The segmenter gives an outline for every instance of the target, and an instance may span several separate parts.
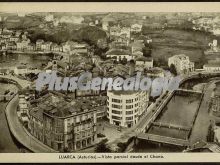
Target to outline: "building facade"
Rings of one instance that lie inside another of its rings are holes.
[[[38,100],[38,103],[34,107],[30,108],[30,117],[29,130],[31,134],[44,143],[55,150],[62,152],[69,151],[69,152],[79,150],[90,146],[94,144],[96,140],[96,131],[97,109],[94,104],[89,104],[85,101],[77,102],[67,102],[61,97],[55,96],[57,95],[48,94]]]
[[[170,67],[172,63],[174,65],[177,71],[177,73],[186,73],[194,71],[194,63],[192,62],[190,62],[189,57],[183,54],[178,54],[180,55],[175,55],[169,58],[168,61],[168,66]]]
[[[143,56],[138,58],[135,60],[135,70],[139,71],[143,71],[145,69],[153,68],[153,58],[148,58]]]
[[[207,63],[209,64],[205,64],[203,67],[204,70],[207,71],[220,71],[220,63]]]
[[[107,94],[107,117],[110,123],[118,126],[127,127],[131,127],[135,125],[138,121],[140,117],[146,110],[148,105],[149,97],[148,93],[145,91],[136,91],[138,92],[130,91],[108,91]]]

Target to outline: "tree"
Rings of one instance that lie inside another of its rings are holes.
[[[164,66],[162,67],[167,66],[167,63],[164,58],[160,58],[154,61],[154,66],[157,67],[161,67]]]
[[[128,62],[126,58],[124,57],[121,61],[121,63],[124,65],[128,63],[126,62]]]
[[[211,123],[208,128],[207,142],[213,142],[214,140],[214,131]]]
[[[151,57],[152,49],[148,47],[144,47],[142,50],[143,52],[143,56],[147,57]]]
[[[102,141],[96,146],[95,150],[97,153],[101,153],[112,152],[110,148],[106,143],[107,142]]]
[[[173,64],[171,64],[169,68],[170,72],[176,76],[177,75],[177,71],[175,65]]]

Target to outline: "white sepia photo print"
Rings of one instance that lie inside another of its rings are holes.
[[[220,161],[220,35],[220,3],[150,3],[83,3],[0,3],[0,133],[0,162],[89,162],[122,162],[193,161]]]

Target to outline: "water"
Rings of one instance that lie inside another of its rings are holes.
[[[163,111],[160,118],[156,119],[157,122],[168,123],[176,125],[182,125],[180,126],[190,127],[194,115],[197,109],[197,107],[199,103],[199,99],[195,97],[191,97],[189,96],[185,97],[183,96],[175,95],[170,101],[167,105],[167,110]]]
[[[156,122],[169,124],[186,127],[191,128],[191,125],[194,118],[195,113],[196,113],[199,102],[199,98],[197,97],[193,97],[187,96],[187,97],[176,95],[175,94],[167,105],[166,109],[164,109],[164,110],[156,120]],[[148,133],[154,134],[171,137],[185,139],[187,138],[189,131],[174,129],[153,126],[149,129]]]
[[[45,59],[41,58],[43,59],[37,58],[37,59],[33,56],[38,56],[36,55],[20,54],[11,54],[6,56],[4,55],[0,55],[0,67],[13,67],[22,65],[22,63],[27,65],[27,67],[38,67],[38,68],[42,67],[42,63],[47,64],[48,60],[49,62],[49,57]]]
[[[0,105],[0,120],[1,122],[0,127],[1,131],[0,140],[0,153],[16,153],[20,152],[19,147],[20,146],[17,146],[15,139],[11,136],[7,123],[7,122],[4,111],[6,104],[1,102]]]
[[[23,148],[16,140],[11,134],[9,129],[6,117],[4,111],[7,103],[5,102],[0,102],[0,128],[1,132],[0,137],[0,153],[16,153],[20,152],[20,148]],[[3,94],[6,89],[9,89],[16,88],[16,86],[12,84],[6,84],[0,83],[0,93]]]
[[[190,96],[184,97],[186,96],[175,95],[169,102],[163,111],[158,118],[154,121],[156,122],[160,122],[168,124],[176,125],[186,127],[191,127],[191,124],[193,120],[193,116],[195,115],[200,100],[199,96],[188,97]],[[180,152],[185,148],[176,146],[163,144],[159,145],[158,143],[144,141],[140,141],[136,147],[134,145],[134,151],[132,152]],[[171,137],[182,139],[186,139],[188,137],[189,131],[174,129],[167,128],[163,127],[151,126],[149,130],[148,129],[148,133],[154,134]]]
[[[0,128],[1,132],[0,137],[0,153],[16,153],[21,152],[21,150],[25,152],[30,152],[16,140],[10,132],[7,122],[7,120],[4,111],[7,103],[3,102],[0,102]],[[18,66],[24,64],[26,64],[27,67],[36,67],[40,68],[42,67],[42,63],[47,64],[47,63],[49,60],[49,58],[45,59],[35,59],[33,55],[21,54],[9,54],[11,55],[3,56],[5,55],[0,55],[0,68],[3,67],[13,67]],[[5,91],[9,89],[10,90],[17,88],[16,86],[12,84],[0,83],[0,96],[2,93],[3,95]]]
[[[186,139],[188,135],[188,131],[173,129],[162,127],[155,126],[151,126],[148,132],[149,133],[159,135],[170,137],[181,139]]]

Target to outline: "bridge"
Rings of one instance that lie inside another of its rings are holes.
[[[155,126],[168,128],[180,130],[186,131],[190,131],[191,128],[189,127],[187,127],[179,125],[168,123],[156,122],[152,122],[152,125]]]
[[[137,136],[138,139],[146,140],[162,143],[169,144],[178,146],[182,146],[184,147],[189,146],[189,141],[187,140],[174,138],[165,136],[158,135],[146,133],[139,133]]]
[[[150,109],[148,108],[146,113],[142,116],[138,122],[135,127],[135,132],[137,133],[141,132],[145,132],[145,130],[149,128],[149,126],[156,118],[160,113],[166,104],[167,104],[174,94],[174,91],[166,93],[165,93],[160,96],[152,106]],[[192,79],[192,78],[196,78],[210,76],[220,76],[220,71],[213,72],[209,73],[211,72],[201,71],[203,72],[193,72],[187,75],[181,75],[182,79],[180,83],[180,85],[186,81]],[[182,91],[196,93],[200,94],[203,92],[201,91],[194,91],[196,90],[181,89],[181,88],[176,91]]]
[[[149,128],[152,124],[158,126],[176,129],[190,131],[190,128],[182,126],[175,125],[171,125],[166,123],[158,123],[154,121],[172,97],[174,95],[175,91],[172,92],[164,93],[164,94],[160,96],[152,106],[152,107],[147,109],[147,113],[143,115],[137,124],[136,123],[135,129],[136,135],[138,139],[143,139],[158,142],[169,144],[184,146],[188,146],[190,141],[186,140],[169,137],[145,133]],[[184,83],[184,82],[193,78],[204,78],[208,76],[209,78],[213,77],[217,77],[220,76],[220,72],[211,72],[213,73],[207,72],[201,72],[197,73],[192,73],[188,75],[182,75],[182,79],[180,83],[180,85]],[[203,91],[183,89],[179,88],[177,91],[188,92],[192,93],[201,94],[203,93]]]
[[[145,132],[149,127],[152,122],[154,122],[154,121],[161,112],[166,104],[167,104],[174,94],[174,90],[173,92],[168,93],[168,95],[164,94],[159,97],[154,104],[151,109],[148,109],[148,112],[142,116],[138,123],[137,123],[135,132],[137,133],[141,132]]]
[[[18,87],[21,87],[23,89],[29,87],[31,84],[31,82],[27,80],[21,79],[12,75],[0,75],[0,80],[1,78],[4,79],[11,81],[12,81],[17,84],[20,86]]]
[[[199,72],[191,72],[190,74],[182,75],[181,74],[182,80],[180,81],[180,85],[184,83],[185,81],[190,80],[194,78],[198,78],[202,77],[200,78],[213,77],[219,77],[220,75],[220,71],[210,72],[205,71],[201,71]]]

